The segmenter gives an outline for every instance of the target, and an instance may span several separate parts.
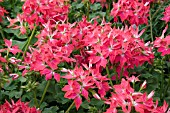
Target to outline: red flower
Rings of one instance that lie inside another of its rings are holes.
[[[17,45],[12,46],[12,39],[9,40],[5,39],[4,38],[5,46],[9,47],[8,48],[9,52],[12,52],[15,56],[16,54],[17,53],[22,51],[20,50],[19,50]]]
[[[81,87],[79,83],[75,81],[71,80],[68,80],[68,85],[65,85],[62,89],[62,91],[66,91],[66,94],[64,96],[65,98],[74,99],[74,102],[76,106],[77,109],[77,111],[80,106],[82,102],[81,96],[80,95],[80,91]]]
[[[164,16],[161,20],[164,20],[167,24],[170,20],[170,6],[169,6],[165,8],[165,12],[164,13],[163,12]]]
[[[162,36],[161,37],[157,37],[155,41],[154,42],[154,47],[158,48],[158,52],[159,52],[163,53],[160,55],[163,56],[170,54],[170,35],[169,35],[164,38],[164,34],[166,31],[168,27],[169,26],[166,26],[162,33]]]
[[[168,107],[168,105],[165,101],[164,104],[165,105],[158,107],[157,104],[158,106],[158,101],[156,101],[156,103],[153,102],[153,98],[154,92],[153,90],[148,96],[147,93],[135,92],[133,88],[130,85],[130,81],[126,81],[125,79],[122,79],[121,84],[115,85],[113,86],[114,88],[115,89],[110,98],[105,100],[105,103],[110,105],[110,106],[105,113],[117,113],[120,109],[121,106],[123,112],[126,113],[130,113],[132,109],[132,107],[134,107],[136,112],[143,113],[165,113]],[[141,91],[146,84],[146,82],[144,82],[140,91]]]
[[[143,2],[143,0],[142,1],[136,0],[120,0],[116,3],[113,3],[113,8],[111,12],[111,14],[114,18],[114,21],[118,21],[117,20],[118,15],[123,23],[126,20],[128,20],[131,25],[135,24],[138,25],[142,24],[146,24],[148,23],[147,20],[148,20],[147,18],[149,14],[149,6],[150,2]]]
[[[21,100],[19,100],[15,103],[12,99],[11,102],[12,103],[11,105],[8,101],[4,101],[6,102],[2,105],[0,105],[0,113],[40,113],[42,112],[38,110],[34,107],[32,107],[32,108],[28,106],[28,103],[21,102]]]
[[[0,6],[0,22],[2,22],[2,17],[5,16],[3,15],[8,13],[4,8]],[[3,2],[3,0],[0,1],[1,2]]]

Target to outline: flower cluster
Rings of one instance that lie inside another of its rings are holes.
[[[154,42],[154,47],[158,48],[158,52],[159,52],[163,53],[160,55],[164,56],[170,54],[170,35],[169,35],[165,37],[164,38],[164,34],[168,28],[168,26],[166,26],[162,33],[161,37],[157,37],[155,41]]]
[[[82,102],[81,95],[87,100],[89,101],[90,99],[88,95],[89,95],[89,92],[87,91],[91,91],[94,97],[98,99],[104,98],[104,97],[108,91],[109,91],[110,87],[108,83],[108,78],[105,77],[107,76],[102,76],[101,73],[100,73],[95,69],[90,68],[86,65],[84,65],[84,68],[86,68],[86,70],[83,70],[83,67],[75,67],[75,69],[73,70],[63,69],[62,71],[68,73],[62,78],[64,78],[68,80],[68,85],[65,85],[62,90],[66,92],[64,97],[70,99],[74,99],[74,103],[75,103],[77,109],[79,108]],[[95,92],[93,89],[98,89],[98,94],[96,93]]]
[[[11,102],[13,104],[11,104],[7,101],[2,105],[0,105],[0,113],[40,113],[42,112],[38,110],[34,107],[30,108],[28,105],[28,103],[21,102],[21,100],[19,100],[15,103],[12,99]]]
[[[165,12],[163,13],[164,15],[165,16],[161,19],[163,20],[167,23],[170,22],[170,6],[169,6],[165,8]]]
[[[2,65],[4,63],[5,63],[9,62],[13,64],[16,64],[21,61],[19,60],[14,57],[8,58],[8,54],[11,53],[15,55],[20,52],[22,51],[17,47],[19,46],[15,45],[12,46],[12,39],[9,40],[5,39],[4,38],[5,46],[8,48],[0,49],[0,72],[3,72]],[[2,56],[1,55],[2,52],[6,52],[7,54],[5,58]],[[5,67],[7,68],[5,69],[9,71],[9,69],[7,65]]]
[[[35,24],[40,26],[45,23],[47,23],[47,22],[49,19],[51,23],[54,23],[60,21],[66,21],[67,19],[68,10],[69,6],[64,4],[64,2],[65,0],[32,0],[26,0],[22,8],[23,13],[22,14],[18,14],[16,19],[12,19],[8,18],[10,22],[10,25],[7,27],[10,27],[14,25],[14,28],[18,29],[19,27],[22,34],[24,34],[26,33],[26,28],[24,26],[24,22],[27,22],[29,25],[30,29],[33,29]],[[20,26],[15,25],[13,24],[17,22],[20,22]]]
[[[132,76],[133,77],[128,78],[128,80],[122,79],[121,84],[115,85],[113,86],[114,90],[114,91],[109,99],[105,101],[105,103],[110,105],[110,106],[105,113],[117,113],[120,109],[125,113],[131,113],[132,110],[135,110],[136,112],[143,113],[164,113],[166,112],[168,108],[168,104],[164,101],[164,102],[163,106],[158,107],[158,101],[154,102],[152,96],[153,98],[154,92],[154,91],[147,95],[147,93],[142,93],[141,90],[145,88],[146,88],[146,80],[141,86],[140,91],[136,92],[130,85],[130,83],[134,84],[136,81],[140,81],[136,77]]]
[[[111,28],[110,24],[102,23],[104,25],[99,25],[96,21],[93,25],[84,18],[83,20],[77,23],[69,24],[57,24],[51,25],[49,21],[47,24],[43,24],[44,28],[38,36],[37,35],[38,40],[36,44],[36,48],[30,48],[31,54],[27,53],[24,64],[26,70],[23,72],[32,71],[37,71],[41,73],[41,75],[45,75],[47,80],[51,79],[55,74],[57,77],[57,81],[59,81],[59,75],[54,72],[58,69],[58,65],[62,62],[66,62],[70,64],[74,64],[80,66],[83,64],[90,65],[97,70],[101,71],[101,69],[106,67],[106,65],[110,62],[117,70],[119,76],[122,68],[124,71],[123,75],[128,75],[126,70],[130,68],[132,69],[136,66],[142,65],[145,61],[150,62],[154,57],[152,52],[152,48],[143,42],[139,37],[142,35],[143,31],[138,35],[138,29],[130,28],[121,29]]]
[[[113,3],[113,8],[111,12],[111,16],[115,17],[114,18],[114,21],[118,21],[118,17],[120,17],[121,21],[124,22],[125,20],[129,22],[131,26],[132,25],[134,24],[138,25],[142,24],[146,24],[148,23],[148,19],[147,19],[149,15],[150,1],[146,2],[145,2],[142,0],[118,0],[118,2],[117,3]]]
[[[3,15],[8,13],[4,8],[0,6],[0,22],[2,22],[2,17],[5,16]],[[3,0],[0,0],[0,2],[3,2]]]

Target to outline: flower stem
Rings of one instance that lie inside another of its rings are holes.
[[[37,108],[39,106],[38,103],[36,96],[36,88],[33,92],[34,96],[34,103]]]
[[[74,103],[74,100],[72,103],[66,111],[65,113],[69,113],[70,109],[73,107]]]
[[[116,78],[116,84],[118,84],[118,74],[116,72],[116,67],[114,67],[114,70]]]
[[[122,67],[120,74],[120,83],[121,81],[121,80],[123,76],[124,67],[123,69]]]
[[[87,19],[89,22],[89,18],[90,6],[90,2],[87,2],[86,5],[87,5],[87,9],[86,13]]]
[[[163,98],[164,98],[167,93],[170,86],[170,76],[169,74],[169,78],[167,87],[165,88]]]
[[[39,106],[40,108],[40,106],[43,101],[48,88],[50,84],[50,80],[48,80],[48,81],[45,88],[42,96],[40,101]]]
[[[106,71],[109,78],[110,85],[113,87],[113,85],[111,77],[109,71],[108,66],[106,66]]]
[[[164,75],[163,66],[164,56],[161,61],[161,67],[162,65],[161,72],[161,81],[160,94],[160,98],[162,101],[163,97],[163,93],[164,83]]]
[[[29,36],[27,43],[26,41],[27,44],[24,51],[23,56],[23,58],[21,59],[23,59],[27,51],[31,41],[34,35],[35,31],[37,27],[38,26],[35,26],[32,32],[30,38]]]
[[[5,36],[1,28],[0,29],[0,33],[4,41],[5,37]]]
[[[151,36],[151,40],[153,43],[153,32],[152,23],[151,10],[149,12],[150,26]]]
[[[108,7],[106,12],[107,14],[109,22],[110,20],[110,12],[111,8],[110,5],[112,1],[110,0],[107,1]]]
[[[163,2],[155,12],[152,17],[151,19],[150,17],[150,21],[152,21],[156,15],[162,7],[166,1],[164,2]],[[150,23],[149,25],[144,28],[146,29],[151,26],[150,25]],[[144,30],[146,31],[148,30]],[[151,11],[151,10],[150,9],[150,11]],[[149,15],[150,15],[150,14],[149,13]]]

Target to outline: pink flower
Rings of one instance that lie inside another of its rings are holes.
[[[147,20],[148,20],[147,18],[149,14],[149,9],[150,5],[149,7],[150,2],[145,2],[142,0],[143,1],[135,0],[120,0],[116,3],[113,2],[113,8],[111,12],[111,16],[115,17],[114,18],[114,21],[117,21],[117,18],[120,17],[121,21],[124,22],[125,20],[129,21],[129,22],[132,26],[133,24],[137,25],[144,24],[148,24]]]
[[[154,42],[154,47],[158,48],[158,52],[159,52],[163,53],[160,55],[163,56],[170,54],[170,46],[169,48],[170,44],[170,35],[169,35],[165,37],[164,38],[164,33],[165,33],[168,27],[168,24],[163,31],[161,37],[157,37],[155,41]]]
[[[164,13],[163,12],[164,16],[161,20],[164,20],[167,24],[170,20],[170,6],[169,6],[165,8],[165,12]]]
[[[15,55],[17,54],[15,53],[21,52],[23,51],[19,50],[18,46],[16,45],[12,46],[12,39],[9,40],[5,39],[4,38],[5,46],[9,47],[8,48],[9,52],[11,52]]]
[[[21,100],[19,100],[15,103],[12,99],[11,101],[11,105],[8,101],[4,101],[6,102],[2,105],[0,105],[0,113],[22,113],[20,112],[27,113],[41,113],[41,111],[36,109],[37,108],[33,107],[32,108],[28,106],[28,103],[21,102]]]
[[[3,15],[8,13],[4,8],[0,6],[0,22],[2,22],[2,17],[5,16]],[[2,0],[0,2],[4,2]]]
[[[163,106],[158,107],[158,101],[154,102],[153,103],[153,99],[154,91],[152,91],[148,96],[147,93],[135,92],[133,88],[130,85],[130,81],[123,79],[122,78],[121,84],[115,85],[113,86],[115,90],[112,93],[110,98],[105,100],[105,103],[110,105],[110,106],[106,111],[105,113],[116,113],[121,109],[125,113],[130,113],[132,109],[132,107],[134,107],[136,112],[143,113],[166,113],[164,112],[168,109],[168,105],[164,100],[164,102]],[[145,81],[144,84],[142,86],[143,88],[146,84],[146,82]]]

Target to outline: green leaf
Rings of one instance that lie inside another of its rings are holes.
[[[27,79],[26,78],[21,76],[22,77],[17,78],[20,80],[18,81],[25,82],[26,82]]]
[[[12,33],[19,39],[27,39],[27,36],[26,35],[22,35],[20,34],[20,30],[19,29],[15,29],[6,28],[2,29],[7,33]]]
[[[57,109],[58,110],[60,109],[56,106],[51,106],[50,108],[46,108],[41,112],[44,113],[57,113]]]
[[[26,41],[21,41],[13,40],[13,45],[18,45],[19,47],[19,49],[23,49],[24,45],[25,45]]]
[[[152,76],[152,74],[148,73],[140,75],[145,78],[153,77]]]
[[[85,5],[82,3],[78,4],[76,4],[76,9],[79,9],[83,7]]]

